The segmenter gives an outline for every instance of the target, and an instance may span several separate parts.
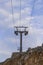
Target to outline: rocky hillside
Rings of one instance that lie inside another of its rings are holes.
[[[1,65],[43,65],[43,45],[35,48],[30,49],[32,48],[30,48],[25,52],[20,53],[18,52],[12,54],[11,58],[8,59],[1,63],[0,64]]]

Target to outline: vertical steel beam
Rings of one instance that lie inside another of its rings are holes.
[[[20,52],[22,52],[22,33],[20,33]]]

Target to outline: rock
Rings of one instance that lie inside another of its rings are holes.
[[[14,52],[11,57],[11,58],[8,59],[1,63],[0,64],[1,65],[43,65],[43,50],[42,46],[39,46],[35,48],[30,49],[32,48],[27,49],[29,50],[28,51],[20,53],[21,52]]]

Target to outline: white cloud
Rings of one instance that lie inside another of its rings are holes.
[[[16,25],[19,25],[20,23],[22,23],[21,25],[23,24],[24,25],[24,21],[26,26],[27,19],[28,21],[34,17],[25,16],[25,20],[24,17],[22,19],[24,19],[24,20],[22,20],[21,22],[19,21],[19,18],[20,18],[20,13],[19,12],[15,12],[14,15],[12,16],[13,15],[6,11],[6,10],[3,9],[0,9],[0,13],[2,13],[3,14],[3,16],[6,16],[6,18],[4,19],[4,21],[2,21],[2,23],[0,22],[2,26],[4,25],[4,27],[8,27],[9,28],[9,27],[13,27],[16,24]],[[21,14],[22,14],[22,16],[25,15],[25,13],[27,14],[29,12],[30,13],[30,9],[29,8],[26,8],[22,10],[22,13]],[[12,21],[12,17],[14,19],[14,22]],[[19,24],[18,23],[19,23]]]
[[[22,14],[31,14],[31,8],[29,7],[30,8],[27,7],[22,10],[21,11]]]
[[[9,16],[9,14],[5,9],[1,9],[0,7],[0,13],[4,15],[5,16]]]
[[[43,29],[39,29],[31,27],[29,29],[29,33],[32,34],[39,34],[37,35],[42,34],[43,34]]]
[[[30,20],[34,19],[34,17],[30,17],[28,16],[26,17],[20,21],[21,20],[16,21],[14,25],[15,26],[28,26],[29,27]]]
[[[5,3],[6,7],[13,7],[11,6],[16,7],[20,7],[20,0],[12,0],[12,3],[11,0]],[[26,3],[27,2],[22,0],[21,3],[21,4],[23,7]]]
[[[42,42],[41,38],[37,37],[36,42],[36,47],[39,46],[43,45],[42,44]]]
[[[11,52],[7,50],[0,50],[0,54],[2,54],[10,56],[11,54]]]
[[[11,56],[11,51],[9,51],[7,46],[3,40],[0,40],[0,54],[4,54],[9,56],[10,54]]]
[[[15,43],[19,42],[19,39],[14,37],[8,37],[10,38],[6,38],[3,40],[8,41],[14,44]]]

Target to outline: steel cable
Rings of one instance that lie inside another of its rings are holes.
[[[13,1],[11,0],[11,4],[12,12],[12,16],[13,26],[14,24],[14,16],[13,5]]]

